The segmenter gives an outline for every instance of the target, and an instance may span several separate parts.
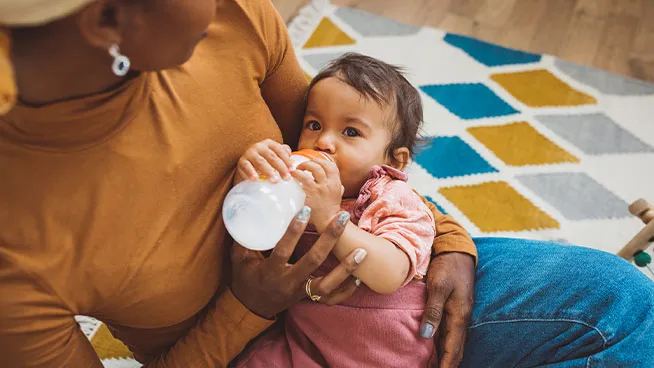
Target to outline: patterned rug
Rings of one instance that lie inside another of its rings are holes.
[[[591,247],[615,253],[644,226],[628,213],[628,204],[640,197],[654,201],[654,85],[568,62],[552,56],[521,52],[432,28],[412,26],[357,10],[332,6],[326,1],[313,1],[289,26],[301,65],[310,77],[332,59],[348,51],[363,53],[403,67],[408,71],[408,79],[421,90],[425,114],[425,133],[434,140],[423,148],[409,169],[410,183],[422,193],[429,196],[443,211],[452,215],[474,236],[503,236],[550,240]]]
[[[421,90],[425,114],[425,133],[434,139],[420,153],[409,169],[410,184],[440,207],[443,212],[451,214],[474,236],[502,236],[549,240],[586,246],[615,253],[644,226],[627,212],[628,204],[642,196],[654,203],[654,85],[567,62],[555,57],[517,51],[431,28],[407,25],[354,9],[336,7],[325,1],[314,1],[291,22],[289,29],[301,63],[309,78],[331,60],[348,51],[360,52],[406,68],[409,80]],[[107,367],[136,367],[126,348],[113,340],[104,326],[91,319],[86,319],[81,323]]]

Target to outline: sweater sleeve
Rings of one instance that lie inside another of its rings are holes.
[[[31,368],[36,367],[103,367],[91,344],[81,331],[74,318],[77,313],[49,287],[47,282],[17,266],[11,259],[0,251],[0,284],[3,285],[0,297],[0,353],[6,366]],[[271,325],[272,321],[266,320],[255,315],[248,310],[228,290],[221,295],[205,315],[200,318],[197,325],[164,354],[147,363],[145,367],[155,368],[178,367],[225,367],[244,347],[247,343]]]
[[[468,254],[474,258],[476,266],[478,259],[476,246],[466,230],[449,215],[445,215],[439,211],[435,205],[423,197],[421,197],[423,202],[429,207],[435,219],[436,235],[433,244],[433,248],[435,255],[443,253],[448,253],[455,252]]]
[[[260,87],[262,95],[282,132],[284,143],[288,144],[295,149],[297,145],[302,125],[302,119],[304,111],[304,99],[308,86],[308,81],[305,73],[300,67],[287,29],[282,19],[270,1],[261,1],[262,20],[263,28],[261,33],[268,52],[268,63],[266,76]]]

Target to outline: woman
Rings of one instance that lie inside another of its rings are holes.
[[[20,103],[0,120],[0,257],[0,355],[8,367],[98,367],[102,365],[73,320],[76,314],[90,315],[105,321],[115,336],[124,341],[147,367],[224,367],[251,340],[271,324],[274,316],[303,297],[308,276],[325,258],[341,232],[344,216],[339,216],[310,253],[292,266],[286,263],[304,227],[307,215],[298,217],[268,259],[235,245],[233,254],[218,212],[231,183],[235,165],[246,146],[266,138],[293,143],[297,141],[302,98],[307,86],[282,22],[268,0],[1,0],[0,24],[9,27],[13,44],[11,55]],[[654,332],[654,286],[625,262],[599,252],[532,242],[492,240],[479,241],[479,265],[475,273],[475,250],[465,246],[467,235],[451,231],[451,219],[441,215],[436,226],[444,242],[437,244],[427,280],[430,292],[421,334],[428,339],[439,333],[441,367],[453,367],[460,363],[465,349],[464,366],[494,365],[498,366],[525,365],[581,366],[590,364],[648,366]],[[351,295],[355,285],[349,276],[366,254],[355,251],[333,272],[311,284],[312,292],[323,297],[319,302],[338,303]],[[0,96],[11,102],[13,85],[6,70],[0,78]],[[590,264],[577,267],[581,258]],[[476,288],[473,312],[473,282]]]

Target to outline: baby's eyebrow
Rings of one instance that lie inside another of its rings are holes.
[[[369,128],[372,126],[366,121],[357,117],[351,117],[347,116],[349,117],[345,117],[345,121],[349,123],[357,123],[365,126]]]

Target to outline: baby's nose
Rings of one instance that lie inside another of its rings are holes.
[[[335,147],[333,139],[327,135],[321,135],[315,144],[315,149],[319,151],[325,152],[329,154],[333,154],[335,151]]]

